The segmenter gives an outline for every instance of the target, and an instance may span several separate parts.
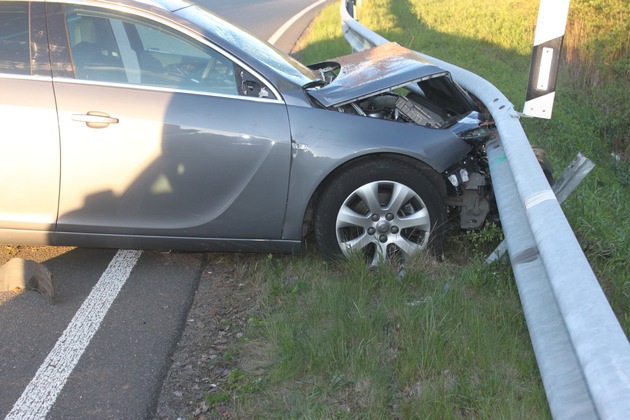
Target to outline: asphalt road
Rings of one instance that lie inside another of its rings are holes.
[[[143,252],[132,271],[58,395],[46,394],[27,404],[30,409],[52,403],[47,418],[144,418],[150,414],[163,377],[168,368],[169,356],[175,346],[193,298],[205,258],[204,254],[163,254],[152,252]],[[32,381],[54,348],[61,342],[60,337],[68,327],[117,251],[92,249],[73,249],[43,263],[54,274],[56,295],[53,305],[42,295],[32,292],[18,295],[0,306],[0,374],[2,389],[0,396],[0,418],[4,418],[16,404],[30,383],[41,382],[46,390],[56,387],[60,378],[40,375],[38,381]],[[79,351],[75,342],[62,356],[65,360]],[[80,335],[91,325],[81,325],[76,333]]]
[[[284,25],[293,18],[300,17],[292,25],[282,32],[282,36],[276,41],[272,43],[285,52],[290,52],[293,45],[315,14],[318,6],[322,4],[324,0],[200,0],[198,3],[265,40],[269,40],[278,30],[282,30]],[[311,6],[315,7],[307,11]]]
[[[151,414],[160,391],[162,380],[170,365],[170,356],[181,334],[203,268],[213,254],[134,252],[125,273],[120,275],[117,261],[122,254],[116,250],[44,247],[40,248],[23,248],[15,255],[16,248],[0,245],[0,265],[14,256],[40,261],[52,272],[56,295],[53,304],[44,296],[33,292],[20,294],[0,293],[0,418],[23,418],[25,413],[50,419],[85,418],[145,418]],[[276,34],[276,45],[288,52],[316,11],[300,14],[317,0],[202,0],[205,6],[265,39]],[[64,369],[68,372],[66,376],[58,374]]]

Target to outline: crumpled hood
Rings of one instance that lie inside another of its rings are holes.
[[[325,107],[339,106],[377,94],[423,80],[448,74],[449,73],[429,62],[413,51],[392,42],[367,50],[330,60],[324,63],[316,64],[310,68],[320,68],[326,64],[336,64],[340,66],[339,73],[335,79],[326,86],[306,89],[308,93]]]

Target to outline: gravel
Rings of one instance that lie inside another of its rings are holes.
[[[229,395],[230,375],[238,366],[238,351],[247,321],[258,311],[255,287],[251,283],[238,278],[237,266],[250,257],[237,254],[209,254],[209,261],[203,272],[182,336],[172,357],[172,364],[163,384],[155,414],[156,419],[175,419],[193,418],[200,419],[235,418],[234,409],[230,399],[225,397]]]

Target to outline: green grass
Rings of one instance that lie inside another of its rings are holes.
[[[239,275],[258,286],[260,311],[251,318],[244,346],[263,361],[255,371],[242,368],[230,394],[241,418],[546,418],[550,416],[510,266],[482,264],[484,258],[500,240],[500,231],[494,226],[481,232],[464,234],[451,240],[444,262],[423,255],[406,266],[402,277],[398,267],[386,266],[371,270],[358,260],[331,263],[310,252],[298,257],[280,256],[252,257]],[[630,284],[625,267],[630,258],[628,235],[630,231],[628,149],[630,115],[628,13],[630,6],[623,0],[573,0],[565,56],[552,120],[523,120],[530,142],[545,148],[559,174],[580,150],[598,165],[564,205],[565,212],[626,334],[630,333]],[[486,5],[458,0],[364,0],[359,21],[392,41],[472,70],[497,85],[518,107],[524,100],[538,2],[503,0]],[[299,46],[300,60],[309,63],[350,53],[340,29],[337,3],[323,11]]]
[[[405,275],[400,275],[399,267],[385,266],[372,270],[359,259],[346,262],[329,263],[310,253],[301,257],[254,257],[243,270],[260,289],[263,319],[250,322],[249,339],[256,343],[265,342],[272,343],[267,356],[273,361],[262,375],[258,372],[250,378],[262,385],[254,393],[239,393],[238,409],[242,417],[361,418],[484,416],[491,418],[548,417],[549,413],[531,349],[516,290],[509,270],[501,266],[483,266],[479,251],[472,252],[474,262],[464,267],[421,255],[405,267]],[[463,238],[461,246],[470,245],[470,238]]]

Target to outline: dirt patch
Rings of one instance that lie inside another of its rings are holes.
[[[229,395],[238,371],[239,351],[249,352],[242,339],[248,320],[253,318],[258,310],[255,286],[246,279],[239,278],[240,267],[257,257],[238,254],[210,254],[208,262],[202,273],[199,285],[182,336],[172,357],[172,364],[163,384],[155,415],[156,419],[172,419],[189,418],[206,419],[235,417]]]

